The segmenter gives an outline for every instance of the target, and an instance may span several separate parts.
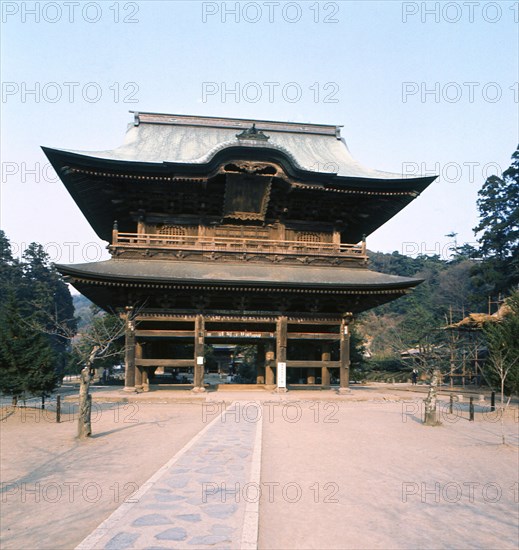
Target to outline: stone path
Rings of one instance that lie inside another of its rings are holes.
[[[124,550],[137,549],[141,550],[201,548],[255,550],[257,546],[259,496],[261,456],[262,418],[261,404],[251,402],[245,419],[241,413],[239,403],[234,402],[209,424],[91,534],[77,546],[76,550]]]

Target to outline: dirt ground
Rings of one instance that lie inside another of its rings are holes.
[[[479,548],[517,548],[519,541],[518,467],[519,463],[519,427],[517,410],[511,411],[504,422],[508,445],[500,445],[501,426],[496,416],[477,411],[475,422],[468,422],[466,414],[449,416],[445,411],[442,426],[431,428],[420,424],[421,400],[367,394],[365,398],[325,399],[302,392],[279,395],[239,392],[224,399],[238,399],[242,403],[240,422],[255,421],[247,416],[246,401],[263,400],[263,445],[261,466],[259,548],[266,549]],[[72,549],[210,421],[207,403],[137,403],[99,404],[93,424],[94,437],[84,442],[75,441],[76,416],[66,414],[61,424],[55,424],[53,414],[32,409],[20,410],[0,422],[1,482],[1,548],[6,549]],[[225,397],[208,393],[209,403]]]
[[[263,440],[262,483],[278,483],[270,496],[265,486],[260,503],[260,530],[259,549],[394,549],[398,548],[421,549],[517,548],[519,543],[518,478],[519,474],[518,425],[513,415],[507,420],[506,429],[510,446],[500,446],[500,423],[479,420],[471,422],[446,415],[442,427],[425,427],[414,413],[419,404],[411,402],[359,402],[340,404],[337,410],[330,408],[324,412],[322,403],[318,417],[316,404],[301,405],[301,422],[280,421],[264,424]]]
[[[77,418],[74,414],[65,415],[62,423],[56,425],[53,413],[31,409],[21,410],[0,423],[1,478],[2,483],[0,547],[5,550],[72,549],[166,462],[204,427],[200,404],[163,405],[159,404],[102,404],[94,408],[92,427],[94,435],[88,441],[76,442]]]

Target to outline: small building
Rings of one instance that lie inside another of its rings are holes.
[[[350,155],[339,126],[135,112],[122,146],[110,151],[84,152],[43,148],[60,178],[99,237],[108,242],[111,260],[75,265],[58,265],[59,271],[84,295],[107,311],[116,311],[126,319],[126,388],[131,391],[146,389],[156,368],[193,369],[193,390],[204,390],[205,344],[257,344],[257,384],[282,388],[292,379],[330,388],[331,376],[340,380],[340,388],[347,388],[349,379],[349,325],[356,314],[402,296],[419,283],[418,279],[385,275],[369,269],[365,239],[419,195],[436,177],[408,178],[363,167]]]

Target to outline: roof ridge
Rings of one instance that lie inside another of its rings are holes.
[[[255,123],[259,130],[282,131],[297,133],[328,135],[340,138],[340,128],[344,127],[341,125],[320,124],[297,122],[287,122],[257,119],[253,118],[216,117],[210,116],[188,115],[159,113],[136,111],[128,111],[134,115],[134,125],[138,126],[143,123],[152,124],[163,124],[183,126],[192,126],[211,127],[231,129],[247,129]]]

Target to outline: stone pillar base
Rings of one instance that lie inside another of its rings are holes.
[[[338,389],[337,393],[342,395],[345,394],[349,394],[351,393],[351,389],[347,387],[343,387]]]
[[[137,393],[137,391],[135,387],[124,387],[123,391],[125,392],[132,393]]]
[[[194,393],[202,393],[206,391],[205,387],[193,387],[191,391]]]
[[[288,389],[286,388],[281,388],[277,387],[275,391],[277,392],[275,393],[287,393],[288,391]]]

